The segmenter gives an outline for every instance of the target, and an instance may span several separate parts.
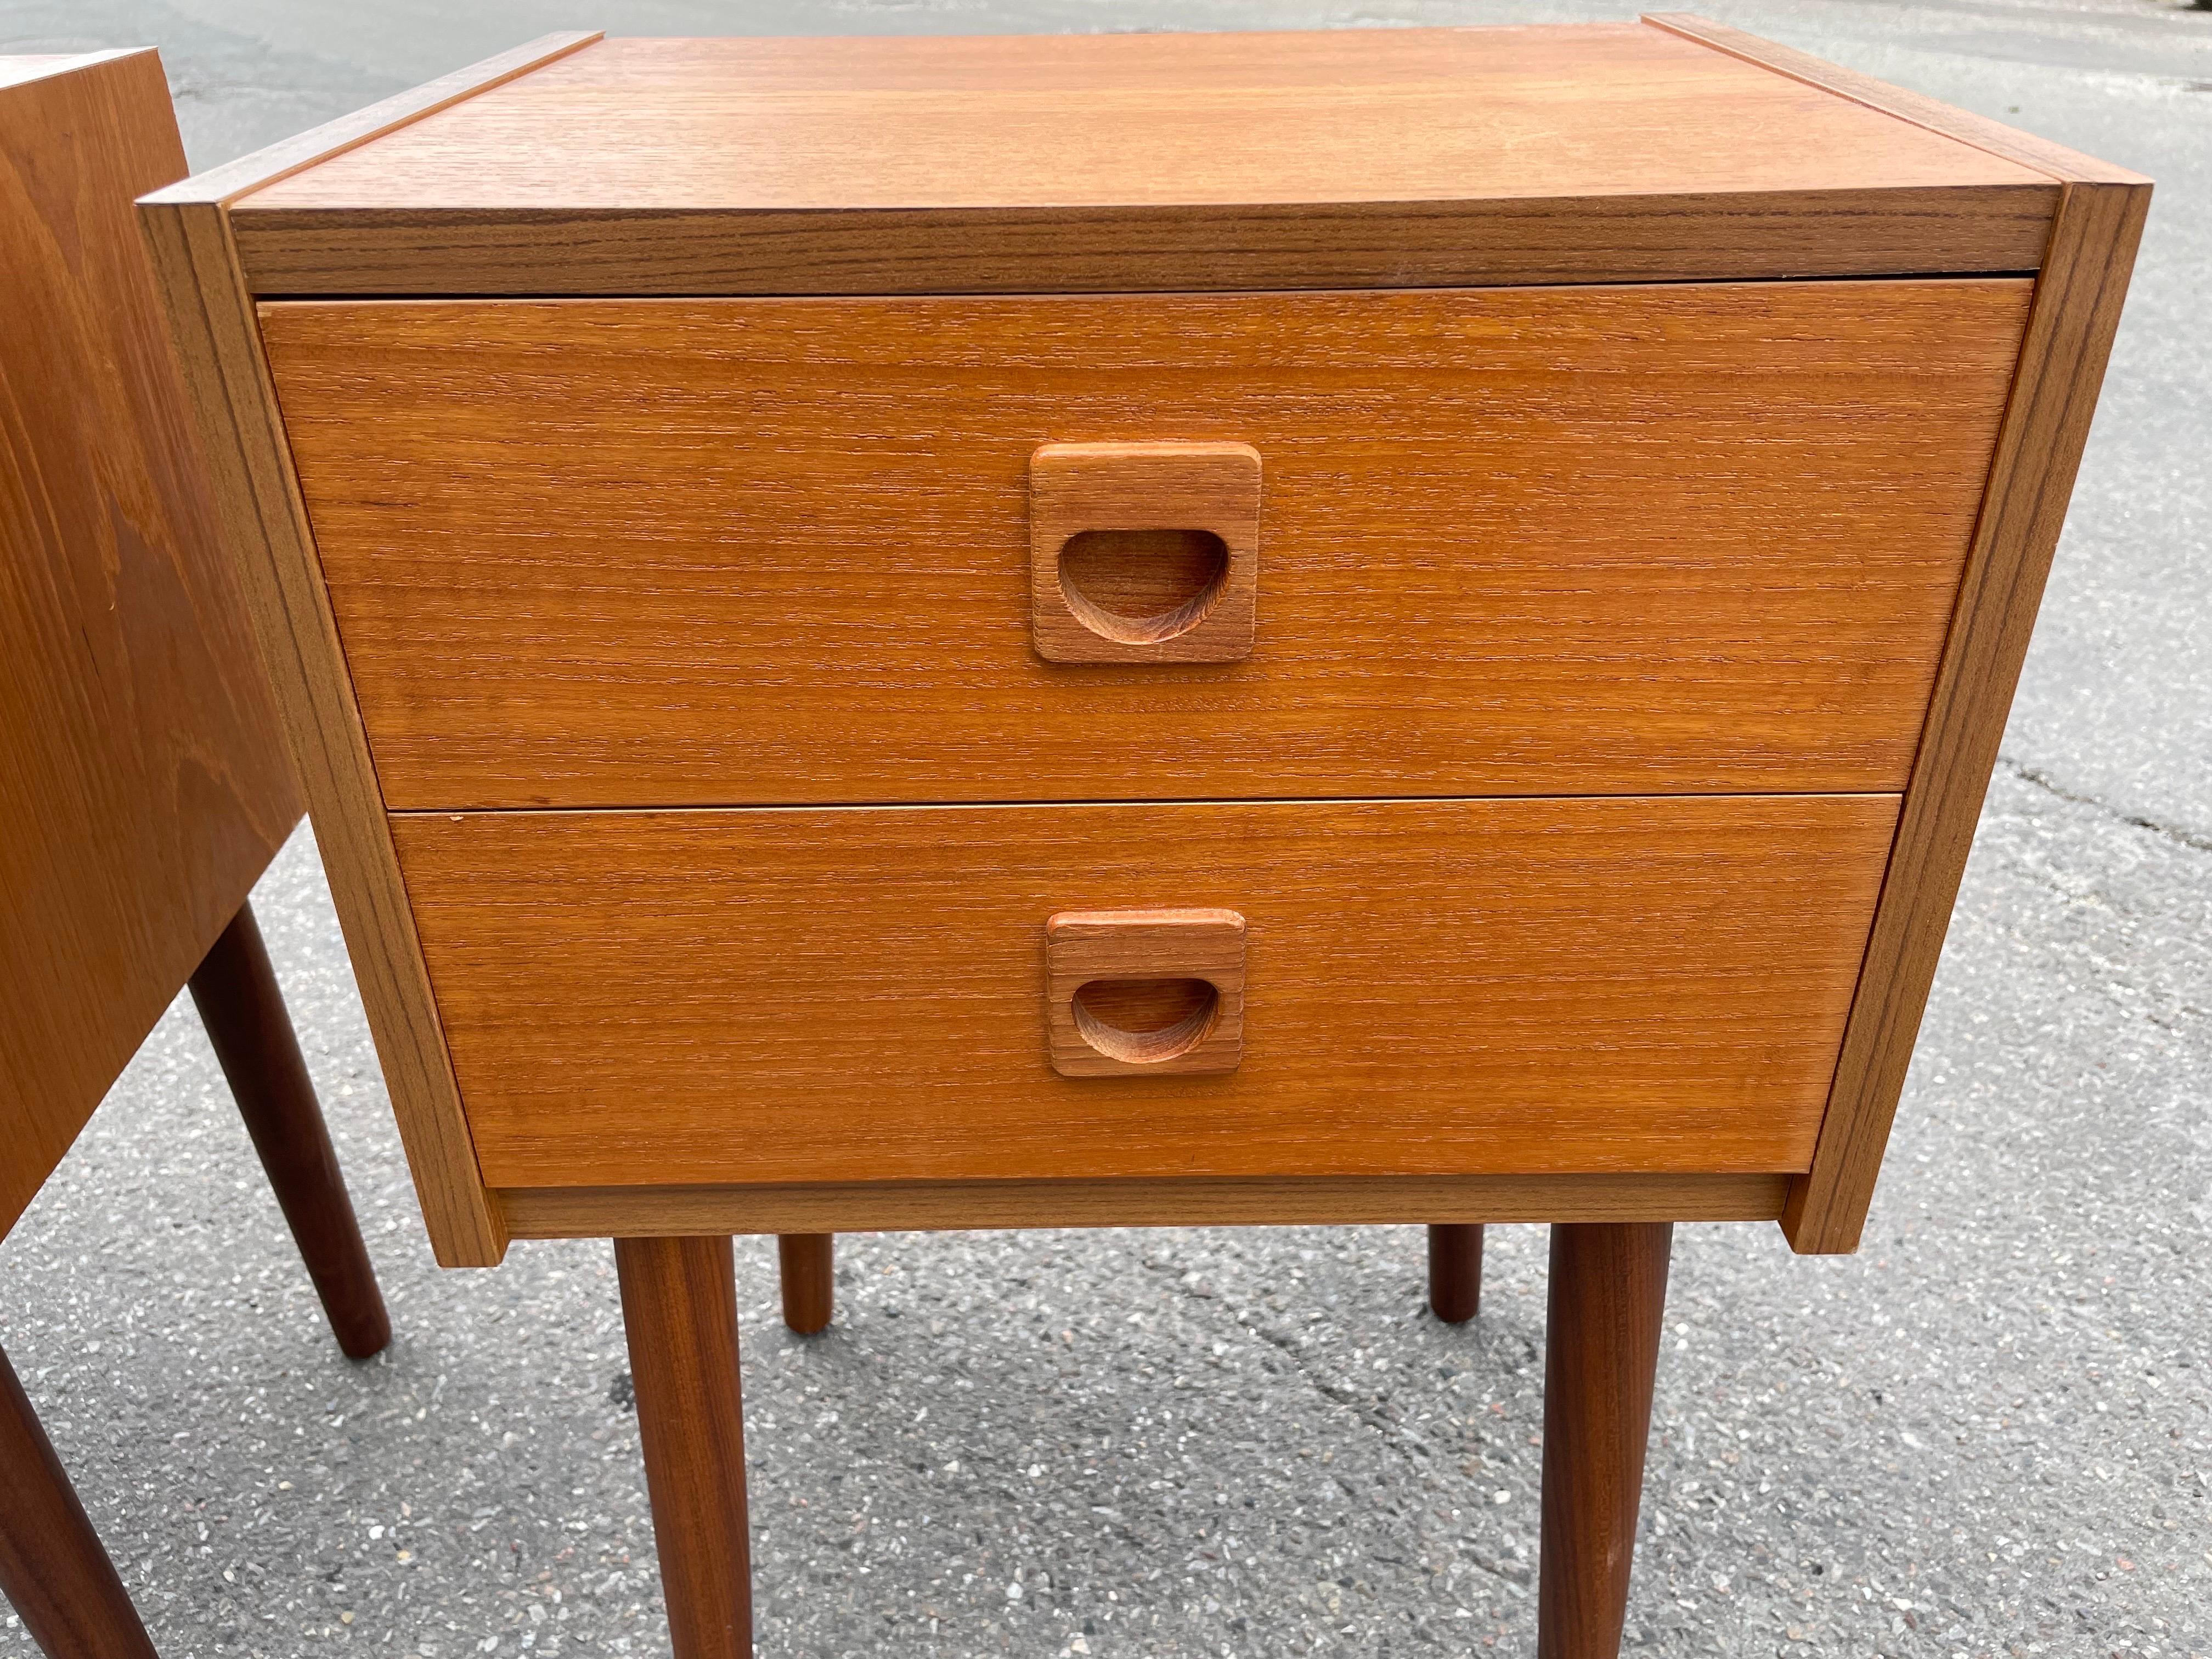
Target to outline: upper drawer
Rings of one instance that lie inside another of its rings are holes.
[[[270,303],[262,324],[342,638],[387,803],[395,808],[1232,796],[1897,790],[1906,778],[2019,343],[2031,284],[1980,279],[1340,294],[930,299]],[[1213,439],[1252,446],[1262,461],[1255,647],[1243,662],[1170,666],[1047,663],[1030,644],[1027,469],[1043,442]]]

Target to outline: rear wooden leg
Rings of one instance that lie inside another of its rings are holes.
[[[388,1316],[298,1043],[250,906],[241,907],[189,979],[192,998],[270,1182],[343,1351],[352,1358],[366,1358],[386,1346],[391,1334]]]
[[[642,1448],[674,1659],[752,1659],[750,1585],[732,1246],[728,1237],[617,1239],[615,1249]]]
[[[153,1645],[3,1352],[0,1352],[0,1587],[36,1644],[58,1659],[155,1659]]]
[[[1484,1237],[1484,1227],[1480,1224],[1432,1224],[1427,1227],[1430,1306],[1437,1319],[1456,1325],[1476,1316],[1480,1310]]]
[[[777,1236],[783,1317],[787,1327],[796,1334],[811,1335],[826,1328],[832,1318],[834,1295],[834,1234],[794,1234]]]
[[[1554,1224],[1551,1247],[1539,1601],[1538,1659],[1617,1659],[1623,1630],[1662,1329],[1672,1229],[1669,1224]]]

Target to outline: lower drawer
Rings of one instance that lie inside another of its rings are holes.
[[[495,1187],[1152,1176],[1802,1170],[1809,1159],[1896,817],[1890,795],[396,814],[392,823],[485,1181]],[[1245,918],[1242,1063],[1221,1074],[1060,1076],[1048,1059],[1045,922],[1055,911],[1218,907]]]

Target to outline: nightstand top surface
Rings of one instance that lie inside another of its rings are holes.
[[[131,55],[143,48],[76,52],[15,54],[0,54],[0,89],[12,88]]]
[[[574,210],[714,211],[1069,208],[1402,203],[1926,187],[2047,185],[2049,174],[1657,26],[1628,23],[1273,33],[599,40],[263,187],[236,205],[259,210]]]

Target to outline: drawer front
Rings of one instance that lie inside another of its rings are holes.
[[[392,827],[485,1181],[494,1187],[1136,1176],[1802,1170],[1809,1158],[1896,816],[1893,796],[755,809],[747,811],[394,815]],[[1060,913],[1179,907],[1241,916],[1241,1060],[1227,1073],[1061,1076],[1048,1046],[1047,919]]]
[[[1378,293],[945,299],[270,303],[262,323],[327,582],[387,803],[396,809],[942,800],[1899,790],[1910,764],[2021,337],[2029,283],[1994,279]],[[1262,469],[1249,654],[1232,662],[1048,662],[1032,642],[1029,468],[1040,445],[1151,442],[1249,445]]]

